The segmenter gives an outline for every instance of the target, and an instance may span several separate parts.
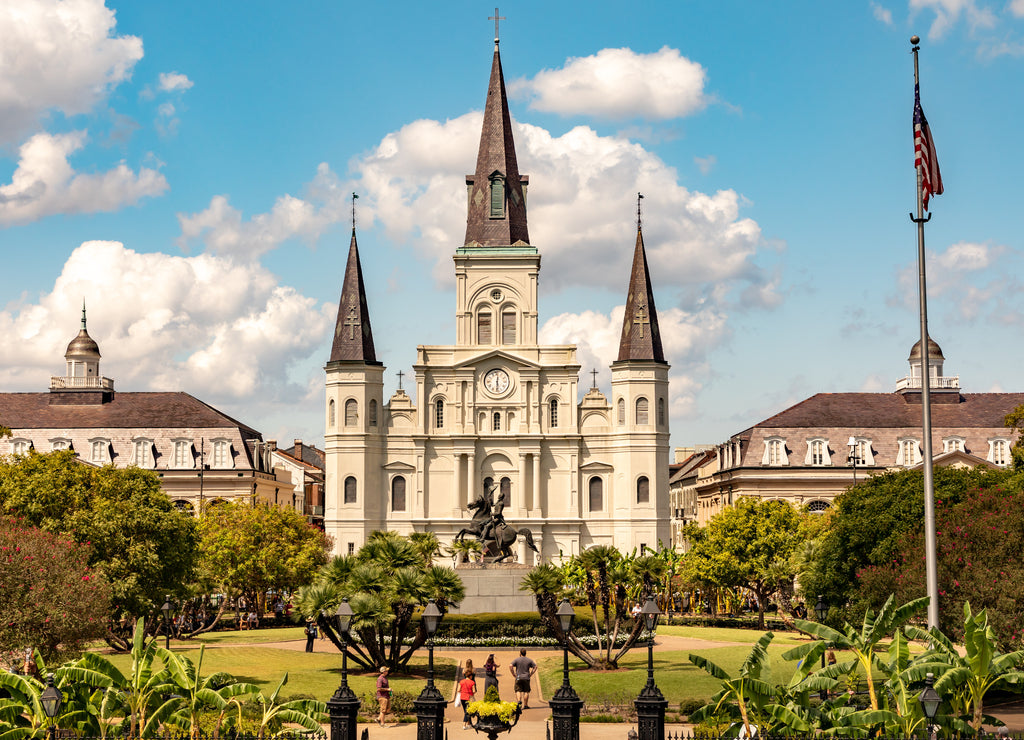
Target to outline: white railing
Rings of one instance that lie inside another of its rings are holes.
[[[931,376],[929,380],[929,388],[931,389],[944,390],[942,389],[956,390],[960,389],[959,376]],[[898,380],[896,386],[896,390],[911,389],[920,389],[922,386],[922,378],[908,376]]]
[[[59,376],[51,376],[50,385],[50,390],[69,389],[92,389],[113,390],[114,381],[110,378],[93,376],[89,377]]]

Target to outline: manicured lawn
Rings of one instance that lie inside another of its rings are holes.
[[[308,653],[291,650],[238,645],[205,650],[201,674],[206,675],[219,671],[227,671],[238,680],[258,684],[267,695],[274,690],[285,673],[289,673],[289,680],[281,693],[283,697],[312,697],[324,701],[330,698],[340,683],[341,671],[341,655],[337,651]],[[427,657],[425,649],[420,656],[419,651],[410,663],[411,674],[393,674],[390,679],[392,689],[418,695],[425,685]],[[456,665],[453,660],[435,656],[435,682],[444,695],[451,696]],[[349,685],[357,695],[372,694],[375,688],[376,673],[359,674],[349,670]],[[110,659],[123,671],[130,670],[131,659],[129,655],[109,655]],[[172,643],[172,650],[185,654],[194,661],[198,659],[199,648],[180,650]]]
[[[662,625],[657,628],[659,634],[723,642],[740,642],[753,645],[766,631],[749,629],[706,627],[674,625]],[[775,636],[772,645],[793,645],[811,640],[800,632],[788,632],[774,631]]]
[[[189,641],[182,641],[181,645],[204,643],[210,645],[246,644],[293,641],[305,641],[304,627],[296,625],[294,626],[253,630],[236,630],[220,631],[204,633]],[[317,640],[318,644],[328,645],[327,641]],[[178,644],[174,640],[171,644]]]
[[[632,649],[620,663],[621,668],[616,671],[584,671],[582,663],[570,656],[570,681],[577,693],[591,706],[603,704],[620,705],[632,702],[647,681],[647,648],[643,646]],[[720,687],[720,682],[688,661],[689,651],[660,651],[654,648],[654,681],[673,707],[685,698],[693,698],[707,701]],[[750,650],[749,646],[726,647],[691,651],[715,662],[734,676]],[[540,672],[544,697],[550,697],[562,683],[562,656],[541,659]],[[777,644],[769,645],[773,671],[771,678],[774,683],[787,683],[795,670],[795,662],[782,661],[781,654],[790,647]]]

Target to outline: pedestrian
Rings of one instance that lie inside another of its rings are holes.
[[[501,665],[496,663],[492,652],[488,657],[483,667],[485,680],[484,689],[485,699],[486,697],[487,689],[493,686],[497,689],[499,685],[497,674],[497,670]]]
[[[284,604],[282,599],[278,597],[275,603],[274,607],[275,619],[277,626],[282,626],[284,622]]]
[[[512,661],[510,665],[510,672],[515,678],[515,691],[517,701],[522,704],[524,709],[530,708],[528,703],[531,690],[531,679],[537,670],[537,664],[531,659],[527,657],[527,650],[524,648],[520,650],[520,656]]]
[[[390,711],[391,699],[391,690],[389,685],[388,676],[389,670],[387,666],[382,666],[379,671],[379,675],[376,686],[377,686],[376,694],[379,706],[379,712],[377,721],[380,726],[384,728],[386,714]]]
[[[458,684],[460,702],[464,712],[464,724],[463,729],[469,729],[470,715],[468,709],[468,704],[473,698],[476,692],[476,688],[475,675],[471,667],[469,671],[463,670],[463,678]]]
[[[317,634],[317,627],[314,621],[311,618],[307,620],[305,629],[306,641],[305,652],[309,653],[313,653],[313,647]]]

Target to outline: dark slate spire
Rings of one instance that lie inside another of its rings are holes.
[[[618,362],[638,360],[665,362],[654,298],[649,275],[641,228],[638,223],[636,243],[628,290],[618,357]]]
[[[469,198],[466,239],[467,246],[474,243],[484,247],[513,245],[521,242],[529,245],[524,185],[528,182],[528,177],[521,177],[518,168],[497,39],[496,40],[475,174],[467,177]]]
[[[353,225],[348,258],[345,273],[330,358],[330,362],[358,362],[368,364],[380,364],[376,359],[369,314],[358,252],[355,229]]]

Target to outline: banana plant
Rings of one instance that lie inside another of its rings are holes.
[[[753,737],[755,732],[770,734],[781,731],[796,732],[807,732],[810,728],[809,722],[796,711],[796,707],[787,701],[785,690],[771,683],[770,658],[766,649],[774,637],[773,632],[767,632],[755,644],[739,669],[738,675],[734,677],[715,663],[700,655],[688,654],[690,662],[707,672],[722,683],[722,687],[711,699],[709,703],[690,716],[692,722],[698,722],[726,711],[733,720],[738,716],[746,737]]]
[[[36,678],[0,670],[0,739],[5,740],[25,740],[29,738],[45,738],[50,719],[44,713],[41,697],[47,683]],[[88,727],[89,714],[85,707],[88,690],[77,685],[65,665],[54,670],[54,684],[64,696],[59,716],[53,719],[56,725],[69,728]],[[33,652],[33,660],[38,675],[47,675],[48,671],[45,661],[37,650]]]
[[[283,703],[279,703],[280,692],[288,680],[287,672],[269,698],[260,693],[256,700],[262,707],[262,715],[258,732],[258,740],[264,740],[267,731],[283,722],[298,724],[309,730],[319,730],[322,723],[328,720],[325,713],[326,703],[317,701],[301,699]]]

